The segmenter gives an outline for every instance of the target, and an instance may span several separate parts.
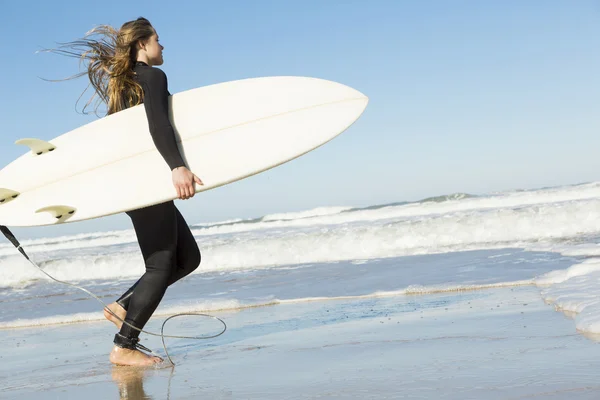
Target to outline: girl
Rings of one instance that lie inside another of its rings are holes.
[[[165,168],[172,170],[172,180],[179,199],[193,198],[195,191],[194,183],[203,185],[202,181],[186,167],[178,148],[169,118],[167,77],[163,71],[155,67],[163,64],[162,46],[155,30],[147,19],[139,18],[125,23],[118,31],[108,25],[99,26],[90,32],[81,40],[62,46],[75,49],[58,51],[64,54],[80,57],[88,62],[87,74],[100,100],[108,105],[108,115],[143,102],[145,108],[150,132],[157,148],[165,162]],[[139,329],[143,328],[159,304],[168,286],[189,274],[199,266],[201,257],[197,244],[186,222],[172,201],[127,212],[132,221],[145,263],[146,271],[140,279],[115,302],[107,306],[113,313]],[[104,316],[115,324],[119,330],[114,339],[114,346],[109,357],[112,363],[120,365],[151,365],[163,360],[141,352],[137,347],[140,332],[121,322],[105,309]],[[99,35],[104,38],[100,41],[91,39],[91,35]]]

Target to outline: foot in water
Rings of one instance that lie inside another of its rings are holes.
[[[124,321],[126,314],[126,310],[122,306],[115,302],[107,306],[104,310],[104,315],[106,319],[114,323],[119,331],[123,323],[108,311],[107,308],[109,309],[120,318]]]
[[[160,357],[157,357],[146,354],[138,350],[132,350],[114,346],[110,354],[109,358],[110,362],[117,365],[134,366],[150,366],[154,365],[163,361]]]

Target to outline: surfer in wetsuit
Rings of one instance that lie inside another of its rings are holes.
[[[195,195],[195,184],[203,185],[202,181],[187,168],[180,154],[169,117],[167,77],[163,71],[155,67],[163,64],[162,46],[155,30],[147,19],[140,18],[125,23],[118,31],[109,26],[103,25],[93,30],[83,39],[71,44],[78,49],[84,48],[88,51],[79,56],[88,61],[88,75],[97,95],[108,105],[108,115],[140,103],[144,104],[151,136],[165,163],[165,168],[172,170],[172,180],[179,199],[189,199]],[[108,306],[110,310],[128,323],[140,329],[144,327],[159,304],[168,286],[189,274],[199,266],[201,257],[197,244],[186,222],[172,201],[127,212],[132,221],[145,264],[146,271],[140,279],[116,301]],[[136,348],[140,332],[121,322],[105,309],[105,317],[116,325],[119,331],[114,338],[114,347],[109,356],[110,362],[120,365],[151,365],[163,360],[153,357]],[[93,35],[102,35],[104,40],[89,39]],[[74,52],[62,51],[70,56]]]

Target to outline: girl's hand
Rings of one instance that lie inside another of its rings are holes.
[[[178,198],[183,200],[191,198],[195,195],[195,189],[194,182],[200,185],[204,185],[201,179],[194,174],[186,167],[182,166],[183,167],[178,167],[172,170],[172,178],[174,186],[177,192]]]

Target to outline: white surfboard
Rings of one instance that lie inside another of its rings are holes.
[[[196,185],[197,193],[239,180],[289,161],[322,145],[341,133],[356,121],[367,106],[368,98],[358,91],[342,84],[320,79],[300,77],[264,77],[221,83],[178,93],[170,97],[171,119],[184,160],[189,168],[202,179],[204,186]],[[37,226],[85,220],[127,211],[175,199],[177,195],[171,179],[171,171],[152,141],[143,104],[100,119],[48,141],[34,138],[21,139],[16,143],[28,147],[28,152],[0,170],[0,226]]]

